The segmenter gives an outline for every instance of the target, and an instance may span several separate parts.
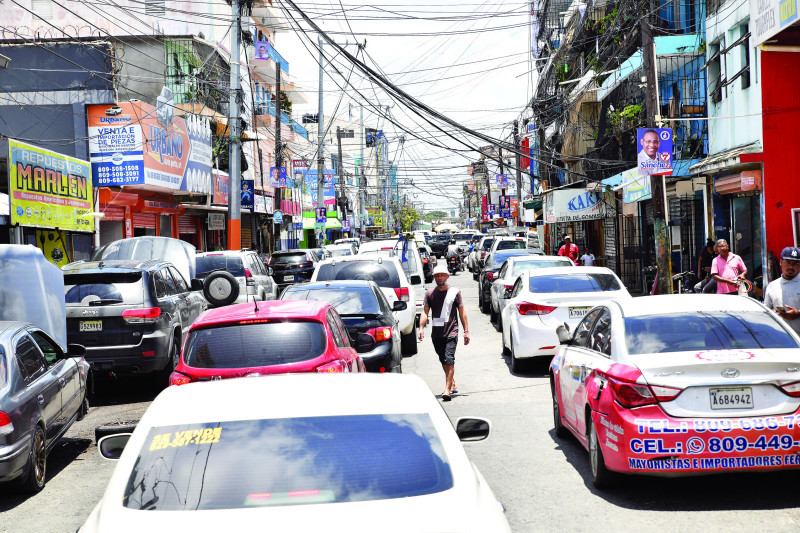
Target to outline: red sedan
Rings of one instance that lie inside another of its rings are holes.
[[[335,309],[328,302],[312,301],[286,301],[281,300],[236,305],[209,310],[200,316],[191,326],[179,362],[170,378],[170,385],[180,385],[192,382],[271,374],[306,372],[364,372],[365,368],[362,360],[350,343],[346,328]]]

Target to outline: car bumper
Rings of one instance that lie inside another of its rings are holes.
[[[32,438],[32,434],[29,432],[12,444],[4,445],[0,445],[0,482],[5,482],[13,480],[24,474],[31,446]]]
[[[675,418],[668,416],[659,406],[648,406],[627,410],[614,403],[609,415],[592,411],[592,419],[598,432],[598,438],[607,467],[611,470],[625,473],[664,476],[678,476],[690,474],[783,469],[800,467],[800,410],[788,415],[744,418]]]
[[[165,332],[160,331],[144,336],[140,345],[86,347],[85,360],[90,364],[93,371],[102,372],[111,372],[128,374],[146,373],[161,370],[167,362],[170,338]],[[143,355],[148,352],[154,352],[154,355]]]
[[[361,357],[368,372],[381,372],[382,367],[384,372],[390,372],[393,365],[392,345],[390,341],[386,341],[380,343],[369,352],[359,353],[360,358]]]
[[[538,316],[533,315],[531,316],[520,316],[510,325],[513,341],[514,354],[516,358],[521,359],[547,356],[552,357],[555,353],[560,343],[554,328],[546,328]]]

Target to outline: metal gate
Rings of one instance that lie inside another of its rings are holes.
[[[698,208],[702,209],[702,201],[688,196],[673,198],[669,200],[670,217],[669,222],[670,227],[678,226],[680,238],[680,264],[672,266],[674,272],[692,271],[696,269],[698,257],[697,253],[699,248],[696,232],[696,225]]]
[[[623,216],[621,219],[621,243],[623,255],[621,261],[621,270],[620,277],[627,289],[631,292],[641,292],[642,288],[642,264],[645,251],[641,244],[640,233],[640,222],[639,217],[633,216]]]

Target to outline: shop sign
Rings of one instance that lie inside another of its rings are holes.
[[[283,224],[283,213],[280,211],[275,211],[274,213],[273,220],[274,224]]]
[[[266,196],[255,194],[254,197],[253,208],[253,212],[258,213],[266,214],[267,212],[266,205],[268,201],[272,203],[272,198],[267,198]]]
[[[158,107],[142,102],[123,102],[117,105],[93,105],[87,107],[90,155],[94,186],[121,186],[140,185],[161,187],[176,191],[183,191],[209,194],[213,191],[212,168],[211,130],[208,120],[192,115],[187,119],[174,116],[174,109],[168,98],[158,97]]]
[[[671,175],[673,171],[672,159],[673,155],[673,149],[672,128],[641,128],[637,130],[637,164],[638,174],[642,176],[653,175]]]
[[[63,230],[94,232],[94,217],[85,215],[93,210],[93,196],[90,166],[88,162],[37,147],[32,145],[9,139],[9,182],[11,223],[29,227],[56,228]]]
[[[750,29],[752,33],[750,45],[757,46],[765,42],[785,28],[798,20],[798,0],[750,0]]]
[[[293,168],[296,169],[307,168],[305,169],[310,168],[310,163],[301,159],[297,159],[299,160],[293,160]]]
[[[623,203],[632,203],[642,201],[651,198],[650,180],[649,176],[639,176],[638,169],[635,168],[622,172],[623,192]]]
[[[584,189],[567,189],[553,191],[546,194],[545,199],[546,223],[570,222],[601,219],[606,215],[605,203],[600,193],[595,192]]]
[[[246,180],[242,179],[241,182],[241,209],[246,209],[253,210],[254,196],[254,180]]]
[[[208,229],[217,231],[221,230],[225,230],[225,225],[226,215],[223,213],[208,213]]]

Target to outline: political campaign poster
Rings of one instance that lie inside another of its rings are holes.
[[[254,205],[254,180],[246,180],[242,179],[241,182],[241,209],[250,209],[252,212]]]
[[[270,175],[269,186],[272,188],[287,188],[286,167],[270,167]]]
[[[324,205],[335,205],[335,187],[336,183],[334,171],[331,169],[324,169],[324,183],[323,187],[324,201]],[[317,169],[306,169],[302,171],[302,177],[305,182],[306,190],[310,192],[312,199],[312,205],[317,207],[317,189],[318,185],[317,180],[318,173]]]
[[[639,150],[637,158],[637,163],[638,175],[642,176],[649,175],[671,175],[673,172],[672,160],[673,156],[673,147],[672,130],[669,128],[651,128],[649,129],[641,128],[637,130],[637,150]]]
[[[506,174],[497,174],[496,177],[496,182],[498,189],[507,189],[508,187],[508,175]]]
[[[649,176],[639,176],[638,169],[634,168],[626,171],[622,173],[623,187],[623,203],[633,203],[652,198],[650,180]]]
[[[316,223],[321,224],[325,224],[327,220],[327,209],[324,207],[316,207],[315,210],[316,219]]]
[[[270,45],[268,41],[255,41],[255,59],[261,59],[268,60],[270,57],[269,53],[270,49]]]
[[[94,219],[90,214],[93,207],[93,196],[90,163],[9,138],[9,187],[11,223],[23,226],[87,232],[94,232]]]
[[[93,186],[121,186],[140,185],[163,188],[173,191],[183,191],[209,194],[213,193],[211,133],[210,125],[207,119],[192,114],[186,119],[175,116],[171,104],[159,97],[159,108],[141,101],[123,102],[113,106],[103,105],[87,106],[90,157]]]

